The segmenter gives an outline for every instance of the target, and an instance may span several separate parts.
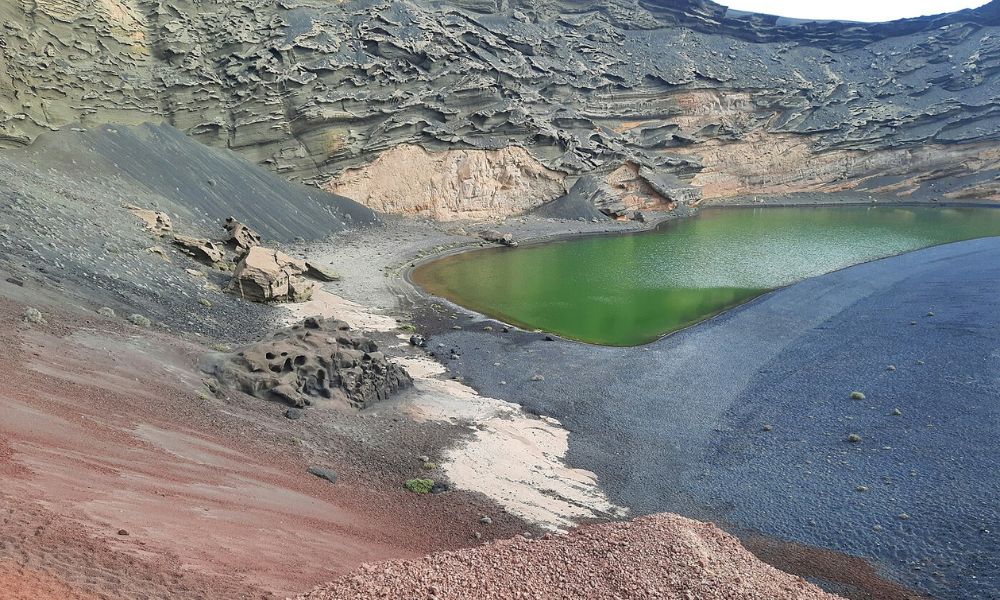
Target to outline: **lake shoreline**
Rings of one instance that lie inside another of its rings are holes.
[[[988,585],[985,571],[974,581],[955,579],[967,561],[941,545],[941,515],[956,516],[924,502],[926,491],[895,495],[894,485],[927,485],[936,490],[966,489],[964,484],[947,487],[907,475],[906,468],[929,474],[925,463],[940,459],[907,433],[912,430],[954,444],[983,442],[949,429],[950,413],[925,418],[927,405],[942,395],[979,406],[981,391],[950,382],[939,350],[972,306],[989,311],[978,297],[991,290],[980,285],[994,275],[971,276],[982,256],[1000,254],[1000,239],[982,238],[932,247],[855,266],[794,284],[643,347],[619,348],[588,345],[523,331],[501,332],[492,318],[461,320],[462,330],[453,329],[447,316],[436,312],[425,320],[432,348],[442,343],[456,357],[444,360],[451,374],[484,394],[520,404],[529,413],[557,418],[570,432],[569,465],[595,472],[611,499],[638,514],[667,511],[704,520],[735,523],[737,529],[854,555],[881,557],[875,564],[909,587],[935,591],[950,585]],[[792,373],[802,378],[795,388],[772,393],[793,406],[771,411],[767,385],[756,384],[759,378],[787,379]],[[933,540],[933,568],[909,573],[906,562],[889,560],[884,553],[903,552],[909,562],[925,550],[925,539]],[[756,475],[741,472],[743,446],[752,442],[755,454],[777,452],[780,456],[754,464]],[[964,297],[923,283],[943,277],[962,282]],[[972,510],[957,518],[964,528],[988,517]],[[847,396],[853,389],[864,389],[874,401],[852,403]],[[865,440],[857,446],[844,441],[853,426]],[[898,439],[881,441],[883,428],[896,424]],[[925,532],[916,546],[907,541],[915,527]],[[940,457],[973,455],[945,447]],[[797,486],[809,484],[821,490],[796,495]],[[920,378],[895,391],[892,382]],[[815,453],[801,444],[801,440],[815,440]],[[836,469],[839,460],[852,460],[848,469]],[[958,358],[971,369],[982,363]],[[812,344],[807,352],[795,349],[802,343]],[[813,422],[811,410],[826,411]],[[927,418],[937,427],[924,433]],[[753,405],[743,401],[744,394],[753,394]],[[891,416],[894,406],[901,409],[903,417]],[[816,352],[828,353],[830,358],[814,359]],[[845,351],[862,343],[868,350]]]
[[[478,243],[439,248],[412,261],[399,274],[416,297],[426,297],[466,313],[489,317],[513,328],[546,333],[584,343],[621,347],[645,345],[797,281],[890,256],[954,241],[999,235],[991,212],[974,218],[978,204],[909,202],[875,203],[850,198],[833,203],[813,196],[805,203],[801,197],[769,204],[739,202],[707,205],[664,214],[646,227],[632,227],[618,236],[606,235],[607,230],[536,235],[514,248]],[[573,259],[581,270],[571,270],[562,275],[554,271]],[[677,308],[668,313],[648,311],[665,302]],[[567,306],[580,300],[571,320],[559,306]],[[783,256],[814,258],[782,265]],[[508,273],[501,281],[485,273]],[[629,256],[652,257],[630,264]],[[758,257],[741,265],[738,256]],[[653,287],[661,291],[654,296],[645,292]]]

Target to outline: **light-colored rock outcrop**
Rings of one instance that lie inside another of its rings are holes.
[[[258,302],[268,302],[285,301],[300,302],[309,300],[316,284],[305,279],[302,275],[307,269],[305,262],[291,257],[280,251],[259,246],[252,246],[237,265],[227,290],[247,300]]]
[[[242,255],[249,251],[250,248],[261,244],[261,235],[257,232],[241,222],[232,217],[228,217],[225,221],[223,227],[226,232],[226,236],[223,242],[234,249],[238,255]]]
[[[157,234],[166,234],[173,230],[171,219],[165,212],[148,209],[126,204],[125,208],[143,222],[146,229]]]
[[[548,169],[523,148],[512,146],[497,150],[452,150],[432,153],[416,145],[403,144],[385,152],[369,165],[347,170],[329,181],[324,189],[349,197],[383,213],[413,215],[433,218],[438,220],[500,218],[525,212],[565,193],[565,174]]]

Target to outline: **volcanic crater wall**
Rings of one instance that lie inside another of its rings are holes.
[[[606,178],[625,165],[661,177],[653,204],[664,199],[854,189],[907,194],[928,191],[997,201],[997,141],[1000,131],[1000,2],[956,13],[880,24],[812,23],[741,13],[705,1],[627,0],[556,1],[489,0],[11,0],[0,7],[0,144],[27,144],[42,131],[71,125],[164,120],[207,144],[230,148],[291,178],[372,199],[377,209],[437,216],[511,214],[547,200],[585,174]],[[464,178],[452,155],[424,157],[425,181],[404,180],[376,161],[385,153],[417,145],[431,154],[460,151],[467,164],[492,172]],[[403,185],[414,187],[419,197],[407,203],[389,200],[380,192]]]

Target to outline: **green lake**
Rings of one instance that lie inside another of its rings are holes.
[[[492,317],[530,330],[538,329],[590,343],[625,346],[646,343],[739,304],[772,289],[855,264],[938,244],[980,237],[1000,235],[1000,209],[982,208],[845,206],[841,207],[737,208],[704,209],[692,217],[668,222],[652,232],[585,237],[519,248],[494,248],[451,255],[416,268],[411,276],[414,282],[430,293]]]

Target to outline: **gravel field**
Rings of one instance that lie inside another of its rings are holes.
[[[509,600],[513,599],[666,600],[833,600],[837,598],[798,578],[765,565],[740,546],[739,542],[713,525],[692,521],[675,515],[663,514],[640,518],[630,522],[586,526],[565,535],[548,535],[540,539],[512,538],[473,549],[439,553],[419,560],[388,562],[366,565],[353,574],[303,595],[298,600],[355,600],[385,598],[424,598],[438,600]]]

